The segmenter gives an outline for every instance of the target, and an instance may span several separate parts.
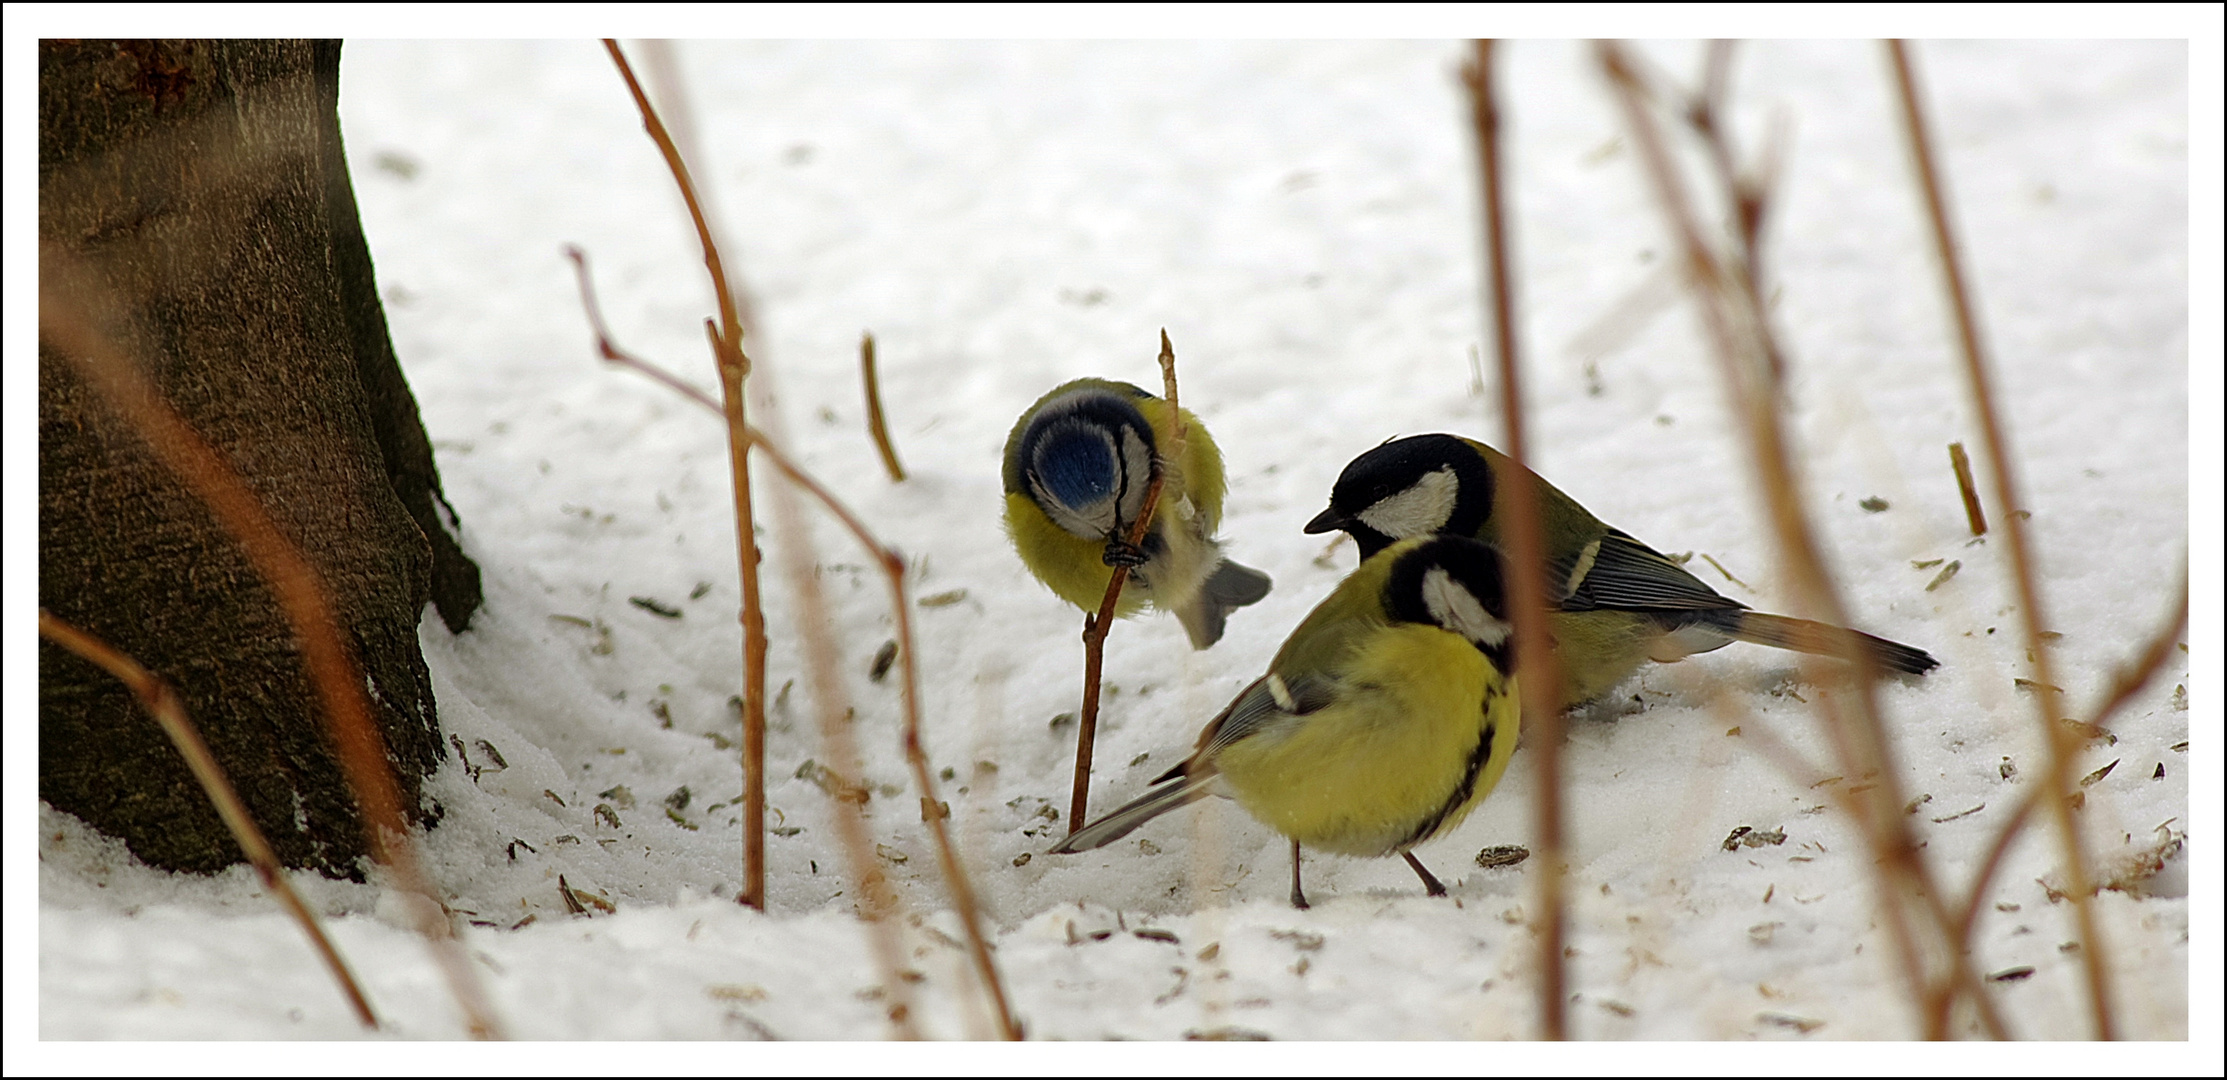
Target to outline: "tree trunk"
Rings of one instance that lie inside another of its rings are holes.
[[[420,782],[445,754],[416,628],[429,597],[452,632],[462,630],[480,601],[478,570],[459,549],[416,407],[393,355],[346,168],[337,119],[338,42],[47,42],[40,42],[39,235],[99,283],[83,307],[185,420],[226,457],[321,575],[362,670],[406,802],[426,824],[439,814],[420,800]],[[290,864],[358,878],[367,838],[326,736],[292,631],[238,545],[45,341],[40,342],[40,603],[170,679],[279,855]],[[56,647],[40,644],[40,797],[125,842],[140,859],[163,868],[214,871],[243,858],[167,740],[113,679]]]

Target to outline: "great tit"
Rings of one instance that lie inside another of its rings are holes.
[[[1603,698],[1646,660],[1669,662],[1739,641],[1830,656],[1834,651],[1826,624],[1755,612],[1716,592],[1667,557],[1620,530],[1608,526],[1534,473],[1552,610],[1548,626],[1563,673],[1562,701],[1572,705]],[[1429,434],[1388,441],[1350,461],[1334,485],[1328,508],[1304,526],[1307,534],[1343,530],[1352,535],[1364,560],[1400,539],[1442,532],[1504,543],[1497,494],[1516,463],[1487,445],[1451,435]],[[1874,663],[1885,670],[1921,675],[1938,665],[1925,650],[1850,630]]]
[[[1089,613],[1098,609],[1116,564],[1131,567],[1115,615],[1126,618],[1147,605],[1176,614],[1195,649],[1206,649],[1221,638],[1228,612],[1263,599],[1272,587],[1268,575],[1225,559],[1215,536],[1226,488],[1219,451],[1201,422],[1186,409],[1182,462],[1164,461],[1159,450],[1171,437],[1167,402],[1127,383],[1084,377],[1054,388],[1026,411],[1011,430],[1004,453],[1005,521],[1017,552],[1031,572],[1058,595]],[[1166,473],[1153,519],[1137,547],[1130,547],[1125,536],[1142,509],[1155,469]]]
[[[1444,895],[1445,887],[1412,855],[1411,848],[1456,827],[1495,787],[1516,747],[1520,719],[1499,555],[1486,544],[1459,535],[1404,540],[1369,557],[1293,630],[1262,675],[1204,728],[1190,757],[1155,780],[1152,790],[1069,836],[1051,851],[1067,854],[1103,847],[1157,816],[1211,793],[1234,797],[1252,816],[1293,841],[1293,905],[1307,907],[1299,876],[1299,845],[1356,856],[1402,855],[1431,895]]]

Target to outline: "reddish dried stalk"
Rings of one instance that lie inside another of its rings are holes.
[[[2120,667],[2102,701],[2089,715],[2087,726],[2097,729],[2162,672],[2188,616],[2189,590],[2185,567],[2174,614],[2130,664]],[[2031,787],[2020,801],[2019,807],[2002,827],[1973,880],[1956,927],[1956,940],[1959,951],[1969,951],[1971,936],[1980,917],[1988,888],[2014,842],[2030,820],[2044,787]]]
[[[744,331],[718,248],[683,157],[643,90],[615,40],[603,41],[632,95],[649,134],[661,152],[679,188],[699,238],[719,310],[718,329],[710,335],[722,388],[723,414],[728,423],[730,467],[736,512],[738,563],[743,603],[740,619],[743,630],[745,676],[742,753],[744,780],[744,882],[737,901],[761,910],[765,907],[764,806],[765,695],[767,643],[757,567],[760,557],[756,545],[746,441],[741,434],[747,423],[743,385],[751,366],[742,346]]]
[[[1480,40],[1463,74],[1471,96],[1473,125],[1479,153],[1488,269],[1486,305],[1492,316],[1493,338],[1500,379],[1500,406],[1506,429],[1504,451],[1517,466],[1500,480],[1504,486],[1496,506],[1508,511],[1509,560],[1523,726],[1531,732],[1529,742],[1539,780],[1535,810],[1540,871],[1535,878],[1542,921],[1538,936],[1540,1022],[1548,1039],[1568,1038],[1564,952],[1566,914],[1563,890],[1564,848],[1560,752],[1562,739],[1560,676],[1547,631],[1546,586],[1538,505],[1527,461],[1527,439],[1512,304],[1498,106],[1494,88],[1494,41]]]
[[[39,613],[39,634],[105,670],[126,685],[171,740],[263,883],[304,931],[364,1027],[376,1031],[379,1023],[349,968],[315,916],[293,888],[277,856],[195,727],[173,687],[130,657],[91,634],[41,609]]]
[[[854,514],[758,430],[746,425],[740,431],[746,443],[767,457],[784,476],[824,506],[878,562],[890,585],[890,597],[904,673],[904,751],[922,795],[923,816],[936,847],[938,863],[961,921],[976,974],[990,994],[1002,1039],[1017,1040],[1021,1035],[983,929],[979,901],[951,840],[923,742],[915,650],[904,586],[904,564],[901,555],[879,542]],[[717,414],[724,414],[717,400],[650,362],[619,349],[611,341],[593,291],[583,254],[574,246],[565,250],[576,266],[585,309],[596,335],[599,354],[606,360],[637,371],[677,391]],[[874,871],[866,829],[854,806],[839,799],[838,821],[855,827],[855,837],[840,824],[861,886]],[[831,683],[814,694],[822,704],[823,719],[841,716],[844,710],[835,707],[840,683]],[[896,954],[892,951],[884,974],[893,994],[904,992]],[[840,723],[825,723],[825,732],[847,747],[849,730]],[[835,756],[855,770],[856,752],[848,748]],[[799,577],[801,589],[818,593],[811,573]],[[828,625],[824,618],[805,618],[807,632]],[[814,667],[833,673],[832,647],[827,645],[829,660]]]
[[[320,714],[349,787],[363,815],[369,848],[402,892],[415,895],[415,929],[426,938],[474,1038],[501,1038],[500,1026],[486,1002],[447,913],[423,869],[388,761],[386,745],[363,696],[364,676],[346,642],[321,577],[265,511],[259,501],[225,459],[178,416],[132,363],[95,327],[87,311],[59,283],[81,297],[100,294],[74,256],[57,245],[41,243],[40,339],[74,361],[89,384],[231,535],[268,586],[301,645],[305,666],[323,707]]]
[[[2021,625],[2034,673],[2036,722],[2040,724],[2049,749],[2047,784],[2058,797],[2047,801],[2061,841],[2067,882],[2071,889],[2091,1014],[2097,1037],[2108,1041],[2117,1037],[2104,947],[2090,901],[2090,884],[2085,849],[2066,796],[2072,791],[2075,747],[2071,733],[2054,721],[2061,709],[2051,655],[2041,638],[2046,621],[2033,568],[2009,443],[1995,405],[1988,362],[1966,280],[1905,43],[1896,40],[1887,42],[1904,121],[1957,331],[1968,387],[1981,420],[1995,499],[2002,511],[2002,524],[2019,599]]]
[[[1745,251],[1745,262],[1720,260],[1707,241],[1653,119],[1643,103],[1641,79],[1623,48],[1604,42],[1597,47],[1600,62],[1641,151],[1641,162],[1681,251],[1703,320],[1721,365],[1734,413],[1750,441],[1750,453],[1784,560],[1787,579],[1802,613],[1826,622],[1835,654],[1851,665],[1855,677],[1844,704],[1840,694],[1828,692],[1820,702],[1828,736],[1845,768],[1875,778],[1856,820],[1885,873],[1873,877],[1879,900],[1914,1000],[1924,1001],[1932,982],[1910,906],[1930,913],[1935,930],[1946,938],[1952,921],[1901,813],[1901,778],[1879,718],[1873,682],[1874,665],[1848,631],[1844,604],[1823,565],[1815,535],[1802,506],[1782,419],[1778,348],[1756,285],[1759,251]],[[1965,956],[1948,955],[1952,983],[1973,986]],[[1806,660],[1804,666],[1823,687],[1846,679],[1848,671],[1822,671]]]
[[[1110,630],[1114,611],[1131,568],[1115,566],[1098,611],[1086,614],[1083,638],[1085,649],[1084,693],[1078,726],[1077,754],[1072,784],[1069,824],[1070,836],[1084,825],[1086,817],[1100,695],[1104,642]],[[1158,361],[1162,371],[1164,395],[1170,415],[1170,436],[1165,453],[1155,455],[1153,474],[1137,519],[1131,523],[1123,540],[1133,549],[1138,547],[1156,512],[1167,468],[1180,468],[1187,434],[1178,399],[1172,344],[1163,327]]]
[[[897,928],[903,915],[902,901],[875,860],[875,849],[864,815],[864,803],[871,797],[851,727],[852,710],[838,668],[838,650],[830,628],[832,624],[805,526],[790,487],[775,485],[772,494],[777,553],[796,600],[795,615],[822,739],[822,751],[836,775],[831,789],[836,830],[858,896],[856,907],[866,926],[869,943],[881,976],[887,1015],[899,1039],[921,1039],[912,1004],[913,993],[904,971],[904,952]]]

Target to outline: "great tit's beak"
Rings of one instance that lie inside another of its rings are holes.
[[[1333,507],[1326,509],[1310,521],[1302,530],[1307,534],[1318,534],[1343,529],[1348,523],[1348,519],[1339,514]]]

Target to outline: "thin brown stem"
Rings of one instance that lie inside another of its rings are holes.
[[[277,856],[188,715],[181,700],[170,684],[106,642],[40,609],[39,634],[105,670],[127,686],[173,743],[263,883],[301,928],[329,970],[363,1027],[376,1030],[380,1025],[350,969],[313,914],[293,888]]]
[[[1162,375],[1163,389],[1169,415],[1170,432],[1165,456],[1168,460],[1179,463],[1184,460],[1187,437],[1187,426],[1180,406],[1178,385],[1175,370],[1175,357],[1171,340],[1164,327],[1160,331],[1161,350],[1156,359]]]
[[[364,700],[362,671],[347,643],[323,580],[224,457],[185,423],[119,348],[97,329],[87,306],[103,302],[104,292],[73,255],[56,245],[41,244],[40,339],[75,362],[87,382],[232,536],[270,589],[301,647],[304,663],[322,706],[320,713],[344,777],[364,817],[369,848],[402,892],[415,895],[416,930],[426,938],[474,1038],[500,1038],[500,1025],[489,1007],[445,908],[424,871],[388,760],[385,742]]]
[[[1990,370],[1933,150],[1910,58],[1902,40],[1887,41],[1905,132],[1909,141],[1957,334],[1969,391],[1981,421],[1993,487],[2019,599],[2020,624],[2032,663],[2036,716],[2049,746],[2047,785],[2060,797],[2072,792],[2074,747],[2071,733],[2054,721],[2061,710],[2051,654],[2041,639],[2046,622],[2027,537],[2011,449],[1995,403]],[[2105,950],[2091,905],[2087,857],[2068,799],[2046,800],[2061,841],[2067,882],[2072,893],[2091,1016],[2097,1038],[2108,1040],[2118,1037]]]
[[[860,362],[869,433],[893,482],[902,482],[906,477],[889,436],[879,390],[875,340],[871,332],[862,336],[860,349],[861,357]]]
[[[882,1003],[897,1038],[920,1039],[898,930],[902,914],[900,900],[878,863],[862,805],[871,797],[852,730],[851,710],[838,668],[838,652],[831,629],[832,622],[792,486],[774,485],[772,492],[773,522],[781,542],[774,546],[795,598],[796,631],[801,641],[819,723],[823,755],[834,775],[829,785],[834,824],[874,960],[881,978]]]
[[[757,549],[745,430],[746,412],[743,385],[752,364],[743,349],[744,328],[713,233],[681,152],[652,105],[615,40],[603,41],[642,115],[645,128],[663,156],[679,188],[699,238],[719,312],[718,329],[711,336],[729,430],[729,452],[736,516],[738,571],[743,599],[740,621],[743,629],[745,681],[743,712],[742,766],[744,775],[744,883],[737,900],[762,911],[765,905],[764,812],[765,683],[767,645],[758,572],[761,557]]]
[[[2154,680],[2171,657],[2189,612],[2189,584],[2185,564],[2175,610],[2137,656],[2115,672],[2112,683],[2086,720],[2090,728],[2100,727]],[[1960,950],[1967,950],[1991,883],[2008,851],[2030,820],[2042,792],[2052,789],[2038,786],[2030,789],[2011,818],[2003,825],[1970,886],[1968,897],[1958,921],[1956,940]]]
[[[921,794],[923,815],[937,849],[938,863],[961,921],[976,974],[990,996],[1001,1038],[1016,1040],[1022,1037],[984,931],[979,900],[952,841],[924,746],[915,648],[905,590],[903,559],[897,552],[878,541],[855,514],[760,431],[745,426],[742,437],[794,485],[811,495],[866,549],[883,570],[890,587],[890,599],[904,674],[904,750]],[[723,408],[707,394],[652,363],[618,348],[607,335],[583,256],[576,247],[566,249],[579,274],[584,309],[596,332],[598,354],[607,361],[635,370],[671,388],[722,417]],[[862,820],[854,820],[858,852],[866,852],[869,841]],[[856,751],[830,755],[854,769]],[[847,728],[837,723],[826,727],[847,744]],[[871,858],[853,858],[854,863],[874,873]],[[901,983],[892,960],[886,976],[894,984]],[[829,694],[822,711],[839,714]],[[850,809],[847,820],[858,818],[855,809]],[[807,621],[824,627],[825,618]]]
[[[1970,531],[1973,536],[1983,536],[1987,531],[1986,517],[1976,487],[1968,455],[1962,442],[1951,442],[1948,447],[1951,465],[1967,517]]]
[[[1532,734],[1528,741],[1539,780],[1534,811],[1541,870],[1536,876],[1541,923],[1538,936],[1540,1022],[1547,1038],[1559,1041],[1568,1037],[1565,955],[1564,841],[1562,805],[1560,673],[1547,631],[1546,581],[1538,500],[1530,471],[1518,349],[1512,307],[1511,262],[1508,247],[1499,111],[1494,88],[1494,41],[1476,41],[1474,62],[1464,68],[1481,167],[1487,297],[1500,384],[1499,404],[1505,426],[1504,449],[1516,466],[1504,475],[1495,508],[1506,511],[1518,674],[1523,724]]]
[[[1077,752],[1072,782],[1070,812],[1070,835],[1081,828],[1087,817],[1089,786],[1099,705],[1104,645],[1122,589],[1129,575],[1129,566],[1115,566],[1098,611],[1087,615],[1082,637],[1085,648],[1084,695],[1079,718]],[[1123,539],[1132,547],[1139,545],[1157,507],[1162,490],[1166,464],[1158,461],[1138,518],[1132,524]]]
[[[1122,590],[1129,576],[1129,566],[1115,566],[1097,612],[1087,613],[1083,634],[1085,653],[1084,694],[1078,722],[1077,753],[1072,781],[1069,820],[1070,836],[1087,821],[1089,787],[1100,698],[1104,646]],[[1170,429],[1166,451],[1155,456],[1153,473],[1138,517],[1130,524],[1123,538],[1132,550],[1139,546],[1156,513],[1167,470],[1181,467],[1187,429],[1180,406],[1172,342],[1163,327],[1159,358]]]
[[[1927,948],[1919,942],[1916,912],[1927,912],[1938,935],[1950,933],[1949,916],[1902,813],[1902,782],[1880,719],[1873,684],[1874,665],[1856,644],[1836,588],[1825,570],[1813,527],[1807,519],[1782,417],[1778,378],[1782,356],[1755,283],[1759,250],[1722,258],[1707,240],[1657,124],[1644,103],[1640,82],[1626,51],[1606,42],[1597,47],[1600,63],[1641,152],[1641,163],[1682,254],[1703,322],[1721,366],[1733,413],[1743,428],[1797,609],[1827,623],[1835,653],[1853,668],[1832,672],[1805,661],[1804,668],[1825,691],[1819,703],[1827,734],[1844,769],[1872,780],[1855,820],[1884,873],[1873,876],[1879,902],[1914,1002],[1928,993]],[[1966,984],[1963,956],[1948,956],[1956,982]]]

